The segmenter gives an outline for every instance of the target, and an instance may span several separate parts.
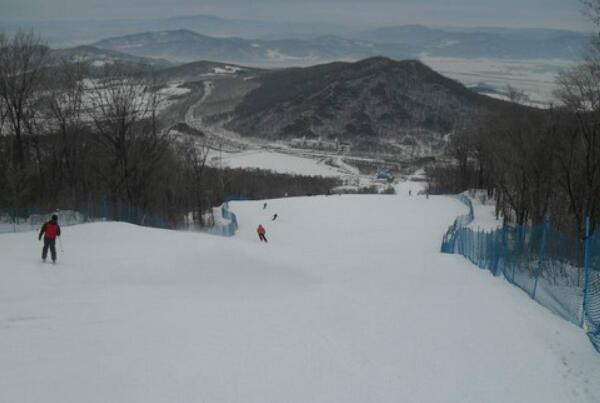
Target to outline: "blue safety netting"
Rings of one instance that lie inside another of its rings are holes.
[[[207,229],[208,233],[215,235],[230,237],[234,236],[238,229],[238,225],[237,216],[229,210],[229,205],[226,201],[221,207],[221,215],[224,220],[221,222],[215,223],[215,225]]]
[[[506,225],[494,231],[479,231],[466,227],[473,221],[473,209],[470,199],[464,196],[459,199],[469,207],[469,213],[458,218],[444,236],[441,249],[443,253],[454,253],[461,254],[478,267],[488,270],[495,276],[502,276],[508,281],[523,290],[532,298],[556,314],[578,326],[586,326],[591,340],[595,348],[600,352],[600,235],[594,235],[585,240],[568,236],[552,228],[548,223],[536,225]]]
[[[17,232],[39,230],[42,224],[48,221],[52,215],[57,214],[60,226],[67,226],[93,222],[110,221],[117,221],[157,228],[185,230],[193,229],[208,232],[212,234],[226,236],[234,236],[238,228],[237,216],[230,211],[227,203],[215,210],[221,213],[222,219],[218,218],[214,219],[207,214],[205,221],[211,225],[198,226],[191,215],[179,215],[173,216],[150,213],[143,208],[126,203],[111,203],[105,199],[97,202],[89,202],[76,204],[63,209],[54,210],[46,208],[0,208],[0,233]]]
[[[585,311],[585,322],[590,339],[598,351],[600,351],[600,234],[597,230],[595,234],[588,239],[588,263],[589,267],[588,276],[586,280],[586,289],[584,305]]]
[[[473,207],[472,202],[469,197],[461,193],[460,195],[453,196],[467,206],[469,210],[467,214],[459,216],[456,219],[444,236],[442,243],[442,253],[455,253],[454,250],[459,232],[458,230],[463,227],[469,225],[474,219],[474,211]]]

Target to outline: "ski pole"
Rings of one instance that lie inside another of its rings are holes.
[[[65,253],[64,252],[62,244],[62,240],[60,236],[58,237],[59,241],[59,244],[61,252],[61,253]]]

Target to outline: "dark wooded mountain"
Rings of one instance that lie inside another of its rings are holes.
[[[437,73],[419,61],[396,61],[378,56],[355,63],[338,62],[306,68],[292,68],[264,74],[256,78],[260,85],[246,95],[236,108],[228,123],[229,128],[245,135],[266,137],[272,139],[299,137],[334,139],[366,144],[392,138],[399,139],[405,135],[418,133],[445,134],[458,123],[474,116],[479,112],[506,107],[509,103],[484,96],[471,91],[461,84]]]

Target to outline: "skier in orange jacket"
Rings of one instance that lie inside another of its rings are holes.
[[[266,232],[265,228],[260,224],[257,229],[257,233],[261,241],[268,242],[265,236]]]

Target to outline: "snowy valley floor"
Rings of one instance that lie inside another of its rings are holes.
[[[162,402],[596,402],[600,401],[600,354],[595,353],[583,331],[545,310],[516,288],[467,263],[462,257],[439,254],[442,233],[465,207],[449,197],[407,197],[407,185],[399,185],[399,196],[339,196],[270,200],[266,211],[260,202],[231,203],[242,227],[233,240],[200,234],[149,229],[118,223],[102,223],[63,228],[64,251],[57,266],[39,262],[40,245],[34,232],[0,235],[0,403]],[[269,244],[259,244],[254,230],[260,222],[266,227]],[[270,218],[276,212],[280,217],[273,223]]]

